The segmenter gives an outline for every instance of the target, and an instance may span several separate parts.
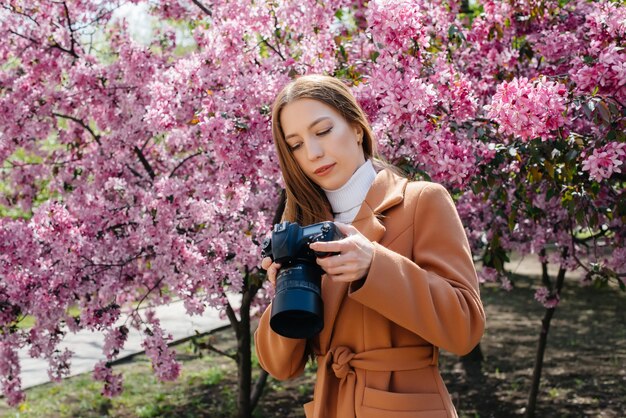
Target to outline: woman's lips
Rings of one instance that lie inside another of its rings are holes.
[[[334,163],[332,164],[326,165],[319,168],[314,172],[316,175],[323,176],[329,173],[331,170],[335,165]]]

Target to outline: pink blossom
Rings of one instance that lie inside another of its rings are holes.
[[[104,383],[102,391],[102,395],[108,397],[114,397],[119,395],[122,391],[123,378],[122,374],[114,374],[113,371],[112,366],[108,363],[101,361],[94,366],[93,376],[94,380],[100,381]]]
[[[534,297],[537,301],[541,303],[545,308],[550,309],[556,308],[558,304],[560,299],[558,294],[552,294],[546,287],[541,287],[536,290]]]
[[[171,334],[164,335],[163,331],[157,321],[151,323],[152,327],[146,331],[147,336],[143,341],[142,345],[145,349],[146,356],[151,359],[153,369],[158,379],[164,381],[175,380],[178,376],[180,372],[180,365],[175,358],[175,351],[167,346],[167,341],[173,340]]]
[[[499,276],[499,274],[496,269],[488,267],[484,267],[478,271],[479,280],[481,280],[481,283],[488,282],[496,282]]]
[[[526,141],[538,137],[547,140],[553,138],[552,132],[565,124],[563,114],[565,110],[565,102],[567,89],[562,84],[548,80],[544,77],[531,81],[523,77],[503,83],[498,87],[490,105],[486,106],[487,117],[494,119],[499,125],[498,131],[506,135],[516,136]]]
[[[4,393],[10,406],[16,406],[24,401],[25,397],[24,393],[21,388],[20,367],[17,351],[18,347],[14,344],[17,339],[15,335],[7,337],[5,341],[0,341],[0,385]]]
[[[119,352],[122,348],[127,339],[129,330],[126,326],[122,325],[123,326],[116,327],[112,329],[107,333],[105,335],[105,339],[103,348],[103,352],[109,361],[110,360],[117,356]]]
[[[371,2],[367,18],[370,22],[375,40],[387,46],[392,49],[405,49],[411,47],[414,43],[421,48],[428,48],[430,39],[427,28],[429,21],[426,8],[418,2],[404,0],[400,1],[380,0]]]
[[[621,143],[612,142],[599,149],[594,149],[592,154],[585,158],[583,162],[582,169],[589,172],[589,177],[599,182],[600,182],[611,177],[615,173],[621,173],[621,167],[626,159],[626,144]]]

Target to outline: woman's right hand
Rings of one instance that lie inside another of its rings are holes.
[[[278,263],[274,263],[270,257],[265,257],[261,263],[261,267],[267,271],[267,277],[274,287],[276,286],[276,277],[279,269],[282,266]]]

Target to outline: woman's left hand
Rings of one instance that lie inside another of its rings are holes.
[[[309,245],[311,249],[317,252],[338,252],[338,255],[317,258],[317,262],[331,279],[344,282],[352,282],[360,279],[366,276],[369,270],[372,261],[374,250],[374,245],[352,225],[335,222],[335,224],[346,237],[340,240],[325,242],[316,242]]]

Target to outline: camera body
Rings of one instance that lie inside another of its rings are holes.
[[[281,264],[276,281],[276,292],[272,305],[270,321],[271,328],[280,335],[291,338],[309,338],[320,332],[323,327],[323,302],[321,296],[321,277],[324,271],[316,264],[316,258],[335,254],[310,250],[309,245],[314,242],[325,242],[338,240],[345,237],[333,222],[322,222],[303,227],[296,223],[283,222],[274,226],[271,237],[264,241],[262,247],[262,257],[271,257],[273,261]]]

